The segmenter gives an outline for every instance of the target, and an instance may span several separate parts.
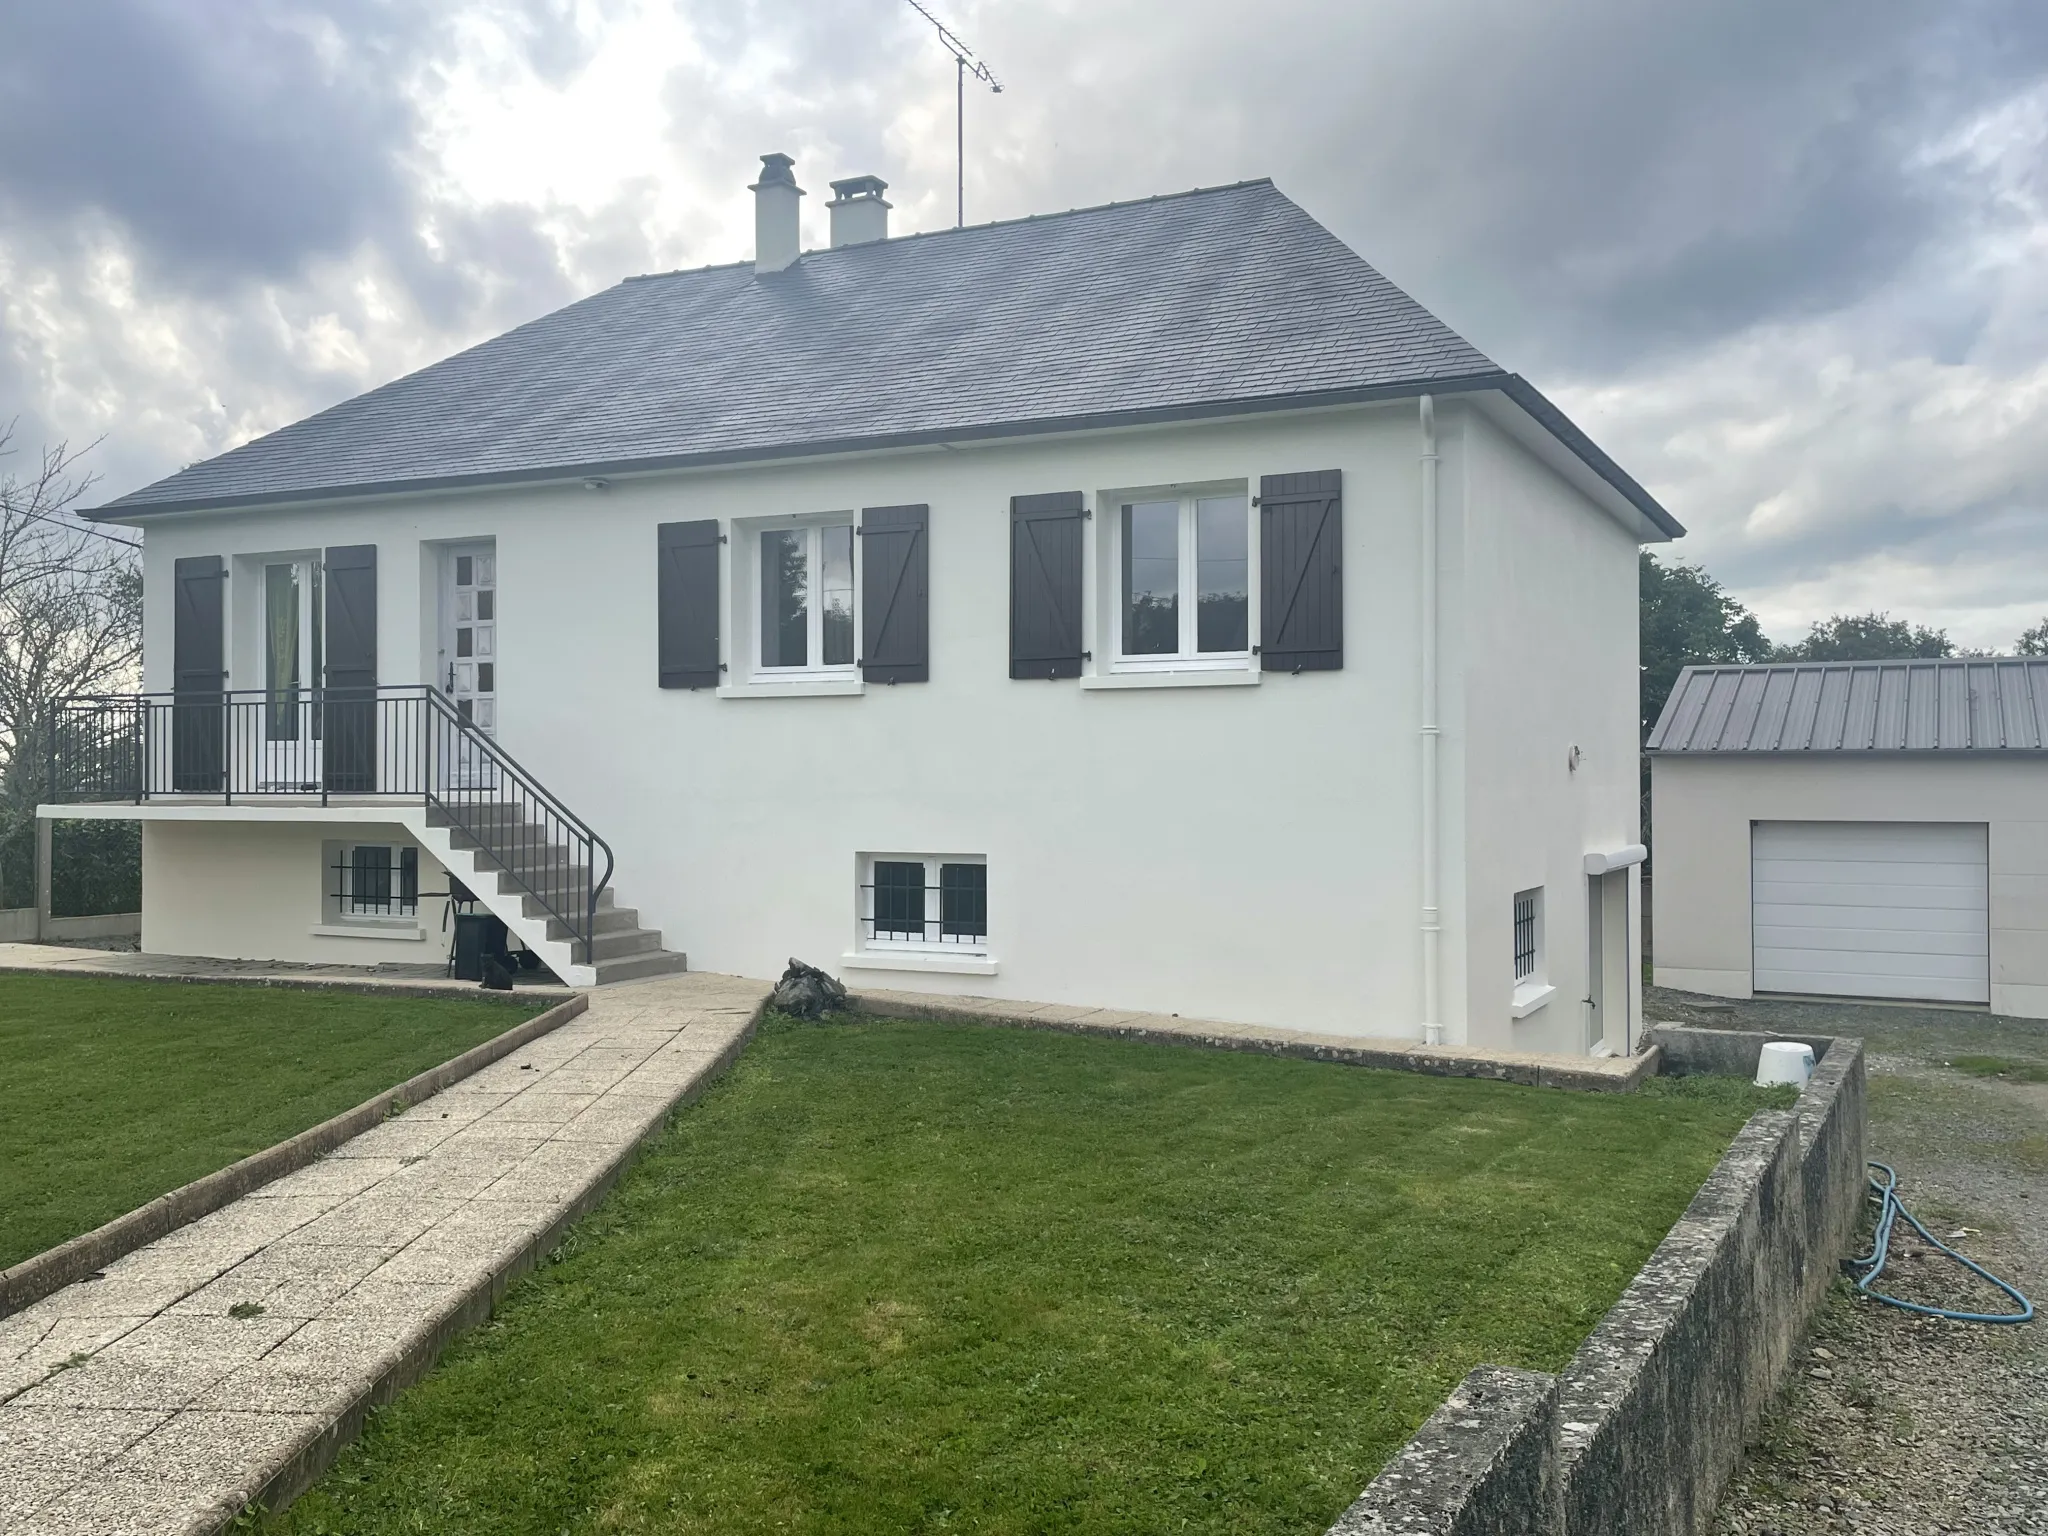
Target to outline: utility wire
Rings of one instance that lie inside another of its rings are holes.
[[[139,550],[143,548],[142,542],[122,538],[90,525],[71,523],[50,515],[22,509],[9,509],[7,514],[45,523],[106,540],[112,543]]]

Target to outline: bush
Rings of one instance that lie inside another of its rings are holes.
[[[141,896],[140,825],[139,821],[60,820],[54,824],[52,855],[52,913],[57,916],[85,916],[139,911]],[[35,904],[35,826],[28,820],[0,841],[0,908],[30,907]]]

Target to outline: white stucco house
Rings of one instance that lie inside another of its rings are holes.
[[[1636,548],[1683,529],[1524,379],[1502,370],[1383,278],[1267,181],[896,239],[877,178],[834,182],[831,246],[803,252],[791,162],[769,155],[757,186],[755,260],[635,279],[122,498],[94,514],[142,531],[148,589],[144,694],[66,704],[50,813],[143,819],[146,950],[355,963],[432,959],[444,952],[440,898],[451,870],[566,978],[585,985],[681,965],[769,976],[796,954],[854,982],[1563,1053],[1629,1050],[1639,1017]]]
[[[1689,668],[1679,677],[1647,744],[1652,763],[1658,985],[1738,999],[1764,993],[1975,1004],[2020,1017],[2048,1018],[2048,659],[1995,658]]]

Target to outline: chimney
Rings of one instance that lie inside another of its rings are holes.
[[[759,181],[749,187],[755,195],[756,229],[756,274],[782,271],[795,262],[800,254],[799,212],[803,191],[795,184],[792,158],[785,154],[773,153],[761,156],[763,167]]]
[[[836,198],[827,205],[831,221],[830,243],[833,248],[888,239],[888,213],[891,206],[882,196],[888,184],[876,176],[859,176],[830,182]]]

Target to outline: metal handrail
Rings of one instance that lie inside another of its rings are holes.
[[[612,848],[597,832],[437,689],[425,684],[339,689],[221,690],[70,696],[52,705],[46,734],[51,801],[181,799],[317,799],[326,806],[332,797],[411,800],[438,809],[524,893],[567,928],[585,964],[593,957],[597,905],[616,867]]]
[[[581,847],[585,877],[585,899],[580,932],[575,918],[557,909],[544,888],[527,881],[489,841],[480,828],[465,825],[462,829],[544,908],[565,923],[584,944],[584,963],[591,963],[598,901],[614,873],[615,859],[610,845],[510,754],[460,713],[438,689],[425,690],[431,708],[447,723],[484,752],[501,771],[570,830]],[[459,802],[438,796],[434,800],[455,824]],[[595,853],[601,849],[605,859],[603,876],[596,877]]]

